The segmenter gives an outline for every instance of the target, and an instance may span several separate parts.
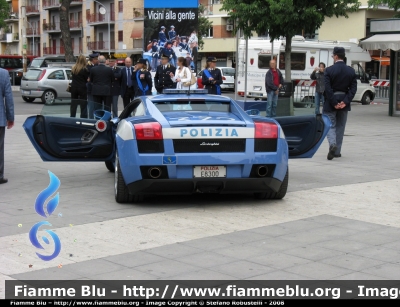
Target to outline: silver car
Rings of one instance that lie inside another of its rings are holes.
[[[217,67],[221,70],[222,80],[223,78],[223,83],[221,84],[221,88],[226,90],[230,90],[234,91],[235,85],[235,69],[230,67]]]
[[[49,104],[53,103],[55,99],[71,99],[71,94],[66,91],[71,78],[71,67],[47,67],[45,68],[32,68],[27,71],[25,76],[22,77],[20,89],[23,100],[29,102],[33,102],[36,98],[40,98],[43,103]]]

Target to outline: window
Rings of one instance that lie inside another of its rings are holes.
[[[67,77],[70,81],[72,78],[71,70],[66,70]]]
[[[291,70],[305,70],[306,62],[306,53],[291,53]],[[285,68],[285,54],[283,51],[280,55],[279,60],[279,69],[284,70]]]
[[[123,31],[121,30],[122,31],[118,31],[118,40],[119,42],[123,42]]]
[[[269,54],[259,54],[258,57],[258,68],[261,69],[269,69],[269,63],[271,59],[271,55]]]
[[[48,77],[47,79],[52,80],[65,80],[65,78],[63,70],[59,70],[52,72]]]
[[[206,36],[207,37],[212,38],[213,36],[213,27],[210,27],[208,30],[208,32]]]
[[[119,1],[118,4],[118,10],[120,13],[123,12],[123,1]]]

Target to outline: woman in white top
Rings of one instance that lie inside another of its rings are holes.
[[[189,86],[184,86],[183,84],[191,81],[191,70],[187,67],[186,60],[184,57],[179,57],[177,61],[177,65],[176,74],[175,76],[173,73],[170,74],[172,81],[177,83],[177,87],[175,88],[180,89],[189,90]],[[194,88],[194,86],[191,87]]]

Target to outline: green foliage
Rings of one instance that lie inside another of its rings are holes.
[[[290,63],[291,39],[295,34],[302,30],[306,33],[312,33],[321,26],[326,17],[343,16],[348,18],[348,13],[358,10],[360,3],[356,0],[224,0],[222,9],[228,11],[232,19],[237,21],[235,31],[240,28],[246,37],[251,37],[254,32],[260,34],[269,33],[271,41],[281,37],[286,37],[286,50],[285,48],[286,63]],[[290,64],[286,66],[286,79],[290,82]]]
[[[10,8],[9,3],[5,0],[0,0],[0,28],[1,28],[5,27],[6,23],[5,24],[4,20],[9,18],[10,14]]]
[[[207,34],[209,29],[212,25],[212,22],[207,18],[203,16],[205,9],[206,8],[202,5],[199,5],[198,12],[198,45],[199,49],[202,49],[204,44],[203,37],[203,36]]]
[[[396,13],[395,17],[399,18],[400,16],[400,11],[399,13],[400,5],[400,0],[389,0],[385,1],[377,0],[368,0],[368,6],[375,9],[379,6],[383,5],[387,5],[390,9],[393,9]]]

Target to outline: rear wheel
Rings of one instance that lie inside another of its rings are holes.
[[[135,195],[129,194],[129,191],[127,186],[126,185],[120,169],[119,159],[117,154],[116,152],[115,165],[115,198],[118,203],[137,202],[139,202],[143,200],[143,196],[141,195]]]
[[[259,193],[255,193],[254,195],[256,199],[283,199],[285,196],[287,192],[289,175],[289,171],[287,170],[286,174],[279,190],[278,191],[278,192],[271,191]]]
[[[115,172],[115,165],[114,161],[105,161],[106,168],[111,172]]]
[[[371,102],[371,94],[368,92],[364,93],[364,94],[361,101],[362,105],[369,105]]]
[[[43,94],[41,98],[42,102],[45,104],[53,104],[56,97],[56,95],[54,91],[50,90],[46,90]]]
[[[24,96],[22,96],[22,99],[26,102],[32,102],[36,99],[34,98]]]

